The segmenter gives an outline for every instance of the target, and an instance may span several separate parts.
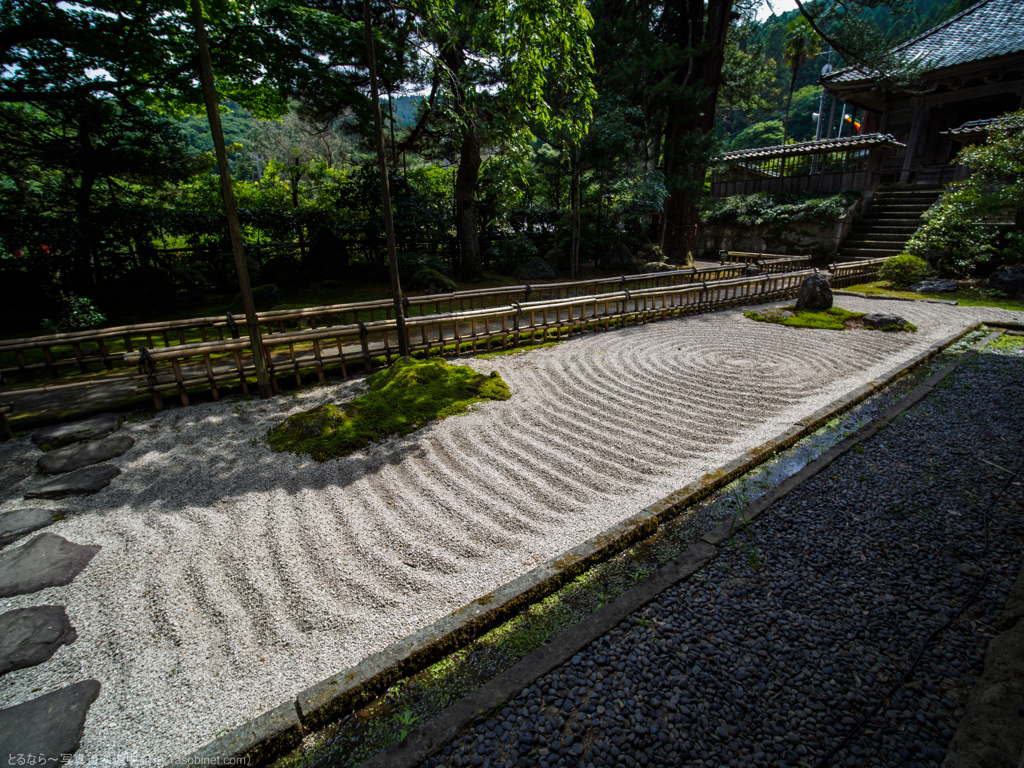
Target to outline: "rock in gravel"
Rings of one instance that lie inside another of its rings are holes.
[[[76,422],[58,425],[37,431],[31,437],[32,442],[44,451],[50,451],[73,443],[105,436],[119,430],[123,422],[123,417],[114,413],[107,413]]]
[[[113,435],[108,437],[62,448],[49,452],[38,460],[37,465],[40,471],[47,474],[57,474],[69,472],[84,467],[100,463],[122,455],[134,445],[135,438],[125,435]]]
[[[913,292],[924,293],[932,293],[951,292],[959,290],[959,285],[956,281],[948,280],[924,280],[909,286],[908,290]]]
[[[815,274],[808,277],[802,282],[796,303],[796,309],[817,312],[829,310],[833,305],[833,293],[827,278],[821,274]]]
[[[34,757],[37,765],[57,765],[63,755],[72,754],[79,748],[84,731],[85,719],[89,708],[100,692],[100,684],[98,680],[90,679],[57,690],[15,706],[0,710],[0,755]]]
[[[6,546],[21,537],[49,525],[62,514],[53,510],[36,508],[24,508],[0,515],[0,547]]]
[[[0,616],[0,676],[12,670],[34,666],[48,660],[61,645],[69,645],[77,639],[77,632],[71,624],[63,606],[44,605],[8,611]]]
[[[988,288],[1001,291],[1011,298],[1024,298],[1024,265],[998,268],[988,279]]]
[[[55,534],[45,533],[39,535],[23,546],[0,555],[0,598],[35,592],[45,588],[69,584],[85,568],[101,547],[75,544]]]
[[[65,475],[41,487],[23,494],[25,499],[54,499],[77,495],[83,495],[95,493],[108,485],[112,479],[122,472],[119,468],[108,465],[103,465],[83,468]]]
[[[905,327],[909,322],[900,316],[894,314],[876,313],[868,314],[863,317],[863,323],[866,328],[881,329],[889,328],[894,326],[899,327]]]

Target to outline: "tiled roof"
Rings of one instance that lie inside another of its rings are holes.
[[[721,160],[731,161],[755,159],[765,159],[775,157],[786,157],[813,154],[825,151],[848,151],[878,148],[895,148],[904,146],[891,135],[877,134],[856,135],[848,137],[734,151],[721,155]]]
[[[1024,0],[984,0],[895,49],[904,54],[908,60],[925,64],[933,70],[1024,51]],[[831,83],[854,82],[872,78],[854,67],[848,67],[832,73],[821,80]]]
[[[958,137],[969,135],[976,135],[987,134],[989,126],[999,118],[989,118],[966,122],[959,127],[940,132],[943,136]]]

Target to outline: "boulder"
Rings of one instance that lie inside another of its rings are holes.
[[[558,275],[554,267],[548,262],[539,258],[533,258],[516,268],[513,274],[515,278],[526,281],[530,281],[550,279],[556,279]]]
[[[24,494],[24,499],[54,499],[77,495],[86,495],[95,493],[110,484],[111,480],[122,472],[119,468],[108,465],[100,465],[83,468],[62,476],[39,488]]]
[[[648,262],[642,266],[642,271],[645,273],[668,272],[680,269],[677,265],[654,261],[656,262]]]
[[[52,451],[39,459],[37,465],[40,471],[46,474],[60,474],[103,462],[123,454],[135,444],[134,437],[114,435],[105,438],[63,448]]]
[[[45,452],[77,442],[103,437],[120,429],[123,422],[123,417],[113,413],[106,413],[80,421],[58,425],[37,431],[31,437],[32,442]]]
[[[0,555],[0,598],[35,592],[50,587],[68,585],[85,568],[101,547],[78,545],[52,533],[44,533],[35,537],[29,543]]]
[[[825,311],[833,307],[833,294],[828,280],[823,274],[817,273],[806,278],[801,285],[795,307],[799,310],[818,312]]]
[[[0,515],[0,547],[5,546],[30,533],[52,524],[62,514],[54,510],[35,508],[24,508]]]
[[[15,706],[0,710],[0,755],[33,757],[36,765],[50,766],[63,765],[67,755],[71,755],[79,748],[84,731],[85,720],[88,710],[99,694],[101,686],[97,680],[89,679],[57,690]]]
[[[425,268],[416,272],[410,280],[407,287],[411,291],[418,291],[427,294],[433,294],[450,293],[458,290],[458,286],[451,280],[435,269]]]
[[[755,264],[750,264],[745,267],[744,272],[744,276],[757,276],[761,274],[761,269]]]
[[[908,321],[900,316],[892,314],[875,313],[865,315],[862,319],[865,328],[874,329],[886,329],[895,327],[902,328],[908,325]]]
[[[989,277],[987,285],[989,289],[1001,291],[1011,298],[1024,299],[1024,265],[1018,265],[1007,267],[1002,267],[997,270]]]
[[[951,292],[959,290],[960,286],[956,281],[948,280],[925,280],[912,284],[907,290],[920,293],[932,293]]]
[[[12,610],[0,615],[0,676],[12,670],[35,666],[49,659],[61,645],[69,645],[77,639],[76,630],[72,627],[63,606],[44,605]]]
[[[628,247],[622,243],[617,243],[608,247],[604,252],[600,254],[599,267],[603,270],[623,272],[631,272],[635,270],[636,265]]]

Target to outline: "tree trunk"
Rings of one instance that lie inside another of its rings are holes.
[[[725,41],[732,10],[732,0],[708,0],[706,19],[703,0],[675,0],[670,8],[669,35],[679,48],[699,51],[676,73],[675,84],[684,90],[670,104],[666,125],[664,151],[664,167],[670,195],[665,208],[665,227],[662,246],[670,263],[689,263],[696,248],[700,198],[711,146],[717,96],[724,61]],[[689,96],[697,88],[697,103]]]
[[[455,191],[456,214],[455,219],[457,238],[459,243],[462,268],[461,275],[464,280],[474,280],[483,277],[483,267],[480,249],[476,202],[476,193],[482,159],[480,144],[475,125],[471,124],[463,127],[459,167],[456,178]]]
[[[784,122],[784,132],[782,140],[782,144],[785,145],[788,134],[788,122],[790,114],[791,103],[796,81],[798,69],[794,69],[789,90],[786,107]]]
[[[572,216],[570,262],[570,276],[573,280],[578,278],[579,268],[579,258],[581,227],[581,213],[580,188],[581,184],[580,173],[580,145],[574,145],[571,151],[571,187],[570,191]]]

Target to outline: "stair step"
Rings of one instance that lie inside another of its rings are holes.
[[[883,258],[899,254],[902,249],[888,249],[844,248],[839,251],[842,258]]]

